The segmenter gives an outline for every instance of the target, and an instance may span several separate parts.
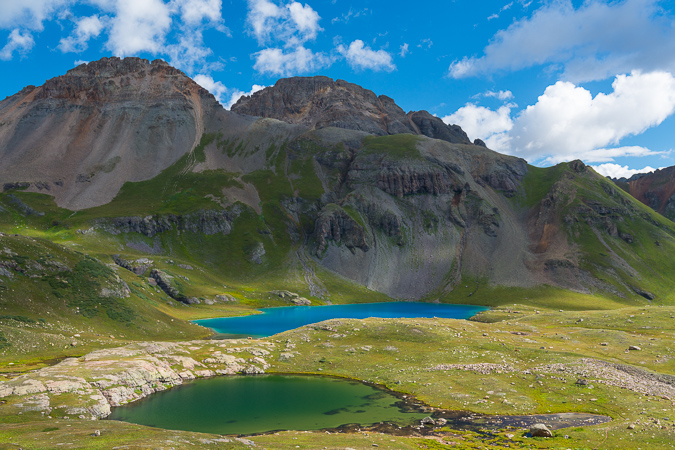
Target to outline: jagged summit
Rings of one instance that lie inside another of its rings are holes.
[[[111,200],[125,182],[151,178],[196,146],[205,128],[205,123],[223,109],[211,94],[180,71],[160,60],[150,61],[139,58],[118,58],[114,57],[80,65],[63,75],[47,80],[41,87],[30,86],[0,102],[0,180],[7,182],[21,181],[31,183],[54,196],[59,204],[74,209],[79,209],[102,204]]]
[[[406,113],[391,98],[384,95],[377,96],[374,92],[343,80],[334,80],[325,76],[293,77],[278,80],[274,86],[268,87],[249,96],[243,97],[230,109],[237,113],[278,119],[289,123],[306,125],[312,128],[320,128],[329,126],[362,131],[377,135],[390,135],[403,133],[421,135],[454,143],[472,144],[465,132],[458,125],[447,125],[440,119],[424,111],[419,111]]]
[[[149,61],[138,57],[129,57],[125,58],[111,57],[88,63],[84,63],[68,71],[63,75],[48,80],[41,87],[28,86],[18,93],[25,95],[35,91],[34,99],[65,99],[72,102],[85,101],[118,101],[130,98],[149,99],[159,96],[167,96],[176,97],[196,94],[205,98],[215,99],[208,91],[200,86],[182,72],[162,60]]]

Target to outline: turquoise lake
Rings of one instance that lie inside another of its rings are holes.
[[[314,430],[337,427],[348,424],[370,425],[381,422],[395,423],[402,426],[417,423],[428,414],[417,412],[406,412],[399,407],[399,399],[389,392],[363,383],[328,377],[273,375],[226,376],[195,381],[176,388],[154,394],[143,400],[124,406],[114,408],[109,419],[168,429],[225,434],[250,434],[281,430]]]
[[[196,320],[193,322],[202,326],[210,328],[219,333],[236,337],[264,337],[300,327],[309,324],[335,318],[354,319],[362,319],[370,317],[387,318],[430,318],[434,317],[460,319],[466,319],[488,308],[480,306],[414,302],[385,302],[383,303],[374,303],[316,306],[301,306],[266,308],[260,309],[262,313],[245,316]]]

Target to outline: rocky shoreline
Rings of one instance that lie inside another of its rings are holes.
[[[247,340],[231,341],[226,343],[213,341],[194,341],[179,343],[156,342],[150,343],[136,343],[124,347],[95,351],[80,358],[69,358],[53,366],[19,376],[8,381],[0,381],[0,397],[6,400],[7,406],[14,407],[18,413],[36,411],[49,416],[60,416],[73,415],[83,418],[99,419],[107,417],[111,412],[111,408],[141,399],[156,392],[165,390],[191,380],[219,375],[248,374],[262,374],[270,366],[265,359],[275,344],[261,341],[252,342]]]

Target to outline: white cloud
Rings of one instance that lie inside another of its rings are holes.
[[[629,75],[618,75],[612,85],[614,91],[608,94],[600,93],[593,97],[589,91],[568,82],[559,82],[548,87],[535,104],[521,111],[515,119],[508,118],[507,109],[510,105],[504,106],[495,111],[469,103],[443,120],[457,123],[471,135],[473,131],[492,149],[520,156],[532,162],[556,163],[577,158],[592,162],[606,162],[622,156],[643,156],[660,154],[643,147],[635,146],[610,147],[618,145],[624,137],[641,134],[649,128],[657,126],[675,112],[675,77],[669,73],[663,72],[642,73],[634,72]],[[507,127],[509,120],[513,121],[511,128]]]
[[[410,52],[408,43],[404,43],[404,44],[400,46],[400,51],[399,55],[402,57],[404,57]]]
[[[216,81],[210,76],[202,74],[198,74],[193,78],[195,82],[207,90],[216,97],[219,103],[224,104],[224,96],[228,93],[228,89],[221,81]]]
[[[227,109],[229,110],[242,96],[249,96],[256,92],[265,88],[267,86],[257,85],[253,85],[251,90],[248,92],[244,92],[240,90],[227,88],[222,82],[214,80],[210,75],[199,74],[194,77],[194,81],[214,95],[217,101]]]
[[[24,55],[31,50],[34,45],[34,40],[30,32],[26,31],[23,33],[18,29],[11,30],[7,43],[0,51],[0,60],[11,60],[15,52]]]
[[[308,4],[303,5],[297,2],[294,2],[287,6],[291,18],[295,24],[299,32],[306,36],[309,39],[315,39],[317,34],[321,29],[318,24],[320,17],[317,12],[312,9]]]
[[[81,52],[87,49],[89,40],[99,36],[104,27],[104,23],[98,15],[94,15],[89,17],[84,17],[80,19],[76,20],[76,24],[75,28],[70,36],[61,39],[58,48],[63,52]]]
[[[307,4],[303,5],[297,1],[281,6],[269,0],[248,0],[249,8],[247,20],[260,46],[275,42],[284,42],[286,47],[292,47],[299,46],[306,41],[315,39],[321,29],[319,25],[320,15]]]
[[[260,85],[253,85],[251,90],[248,92],[244,92],[236,89],[231,93],[229,101],[226,103],[225,108],[229,110],[241,97],[246,96],[250,96],[259,91],[263,89],[268,86]]]
[[[505,91],[501,90],[499,91],[487,91],[482,94],[483,96],[488,97],[496,98],[500,100],[504,101],[512,99],[514,97],[511,91],[507,90]]]
[[[488,108],[469,103],[451,115],[443,117],[442,120],[447,124],[457,124],[466,132],[471,139],[479,138],[485,140],[496,134],[506,132],[512,129],[513,123],[510,113],[512,108],[517,105],[511,104],[505,105],[494,111]]]
[[[182,21],[186,24],[192,26],[199,25],[205,21],[217,27],[221,32],[227,32],[223,25],[222,11],[222,0],[172,0],[171,6],[179,10]]]
[[[397,67],[393,64],[391,55],[384,50],[373,51],[370,47],[364,45],[363,40],[354,40],[347,49],[344,45],[338,46],[338,52],[344,56],[351,67],[358,70],[370,69],[376,71],[384,70],[385,71],[393,71]]]
[[[330,23],[334,24],[340,22],[348,23],[352,18],[357,18],[365,15],[370,12],[369,8],[364,8],[363,10],[355,11],[350,7],[349,11],[345,14],[342,14],[342,16],[333,18]],[[332,2],[335,3],[335,1]]]
[[[285,51],[279,48],[267,48],[253,55],[255,59],[254,69],[262,73],[267,73],[280,76],[289,76],[294,74],[310,72],[329,65],[333,62],[329,57],[322,53],[315,53],[303,46],[299,46],[290,51]]]
[[[498,18],[499,18],[500,14],[505,11],[509,9],[513,6],[513,2],[511,2],[505,5],[501,8],[500,9],[498,13],[495,13],[491,15],[486,19],[489,21]]]
[[[418,48],[422,48],[427,47],[425,48],[430,49],[433,45],[433,41],[429,38],[425,38],[427,39],[422,39],[418,45],[417,46]]]
[[[71,4],[75,0],[2,0],[0,3],[0,28],[15,28],[19,27],[31,29],[39,31],[43,29],[43,22],[51,18],[55,12]]]
[[[174,44],[170,44],[165,46],[163,53],[167,55],[170,64],[189,73],[193,73],[200,70],[217,70],[222,69],[222,64],[218,63],[210,64],[206,63],[207,58],[214,52],[203,44],[203,36],[200,28],[193,30],[183,30],[183,33],[178,37],[178,41]]]
[[[629,75],[618,75],[612,85],[614,91],[609,94],[600,93],[594,97],[588,90],[568,82],[559,82],[547,88],[536,104],[527,107],[514,122],[514,128],[510,131],[511,147],[524,157],[533,159],[545,157],[561,160],[576,157],[583,157],[588,160],[589,152],[595,150],[593,161],[601,161],[601,155],[616,156],[611,150],[597,150],[609,145],[617,145],[622,138],[643,133],[648,128],[658,125],[675,111],[675,79],[671,74],[663,72],[646,73],[635,72]]]
[[[649,166],[645,167],[641,169],[629,169],[628,165],[622,166],[618,164],[610,163],[606,163],[598,165],[594,166],[591,166],[595,171],[604,176],[615,178],[623,178],[621,177],[629,178],[633,175],[640,173],[648,173],[657,170]]]
[[[662,70],[675,71],[675,29],[672,18],[665,15],[658,0],[627,0],[609,3],[593,0],[585,2],[576,10],[570,0],[560,0],[547,3],[533,13],[531,17],[519,20],[504,30],[498,31],[485,48],[483,57],[464,58],[452,63],[449,69],[449,76],[457,78],[487,74],[502,70],[511,71],[538,65],[547,64],[560,65],[564,70],[563,78],[575,82],[604,79],[619,73],[626,73],[636,69],[647,71]]]
[[[283,9],[272,2],[268,0],[249,0],[249,10],[247,20],[251,26],[254,34],[260,45],[265,44],[270,37],[271,31],[276,25],[276,19],[283,17],[284,13]]]
[[[70,34],[60,39],[58,47],[62,52],[81,52],[87,49],[89,41],[102,35],[106,36],[105,48],[116,56],[124,57],[145,52],[166,56],[171,64],[190,73],[223,68],[221,62],[206,62],[214,52],[203,43],[203,32],[210,28],[230,35],[222,17],[222,0],[0,0],[0,29],[14,22],[16,31],[3,51],[6,58],[15,50],[26,52],[32,47],[32,38],[26,30],[33,28],[39,30],[47,20],[72,21],[74,26]],[[84,4],[98,9],[95,14],[85,17],[75,17],[69,7],[78,4]]]
[[[111,19],[111,27],[109,33],[109,38],[106,47],[116,55],[122,57],[146,51],[152,53],[160,53],[164,48],[165,39],[172,23],[170,7],[161,0],[117,0],[115,6],[116,15]]]

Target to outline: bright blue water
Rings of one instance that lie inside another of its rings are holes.
[[[387,302],[383,303],[375,303],[317,306],[301,306],[266,308],[259,310],[263,313],[246,316],[195,320],[197,324],[210,328],[219,333],[240,337],[244,336],[263,337],[268,336],[309,324],[336,318],[364,319],[369,317],[388,318],[427,318],[436,317],[443,318],[466,319],[488,308],[471,305],[457,305],[414,302]]]

